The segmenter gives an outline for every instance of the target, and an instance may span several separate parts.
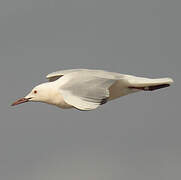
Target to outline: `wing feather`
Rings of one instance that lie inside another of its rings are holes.
[[[96,108],[100,105],[106,102],[105,99],[109,98],[109,92],[108,88],[117,80],[115,79],[111,79],[100,77],[88,72],[74,72],[68,74],[64,76],[62,80],[64,81],[65,79],[65,83],[60,87],[60,91],[64,98],[65,102],[81,110],[91,110]]]
[[[125,78],[130,86],[139,87],[153,86],[165,84],[169,84],[173,83],[173,80],[170,78],[155,78],[157,79],[150,78],[138,77],[130,75],[125,75]]]
[[[73,72],[84,72],[92,74],[94,74],[94,76],[105,78],[111,79],[115,79],[116,77],[116,79],[123,78],[124,76],[123,74],[112,72],[104,71],[104,70],[88,69],[67,69],[69,70],[64,70],[53,72],[47,75],[46,78],[50,81],[54,81],[58,79],[63,76]]]
[[[47,79],[51,82],[56,80],[65,75],[69,73],[80,71],[84,70],[82,69],[69,69],[67,70],[62,70],[54,72],[51,73],[46,76]]]

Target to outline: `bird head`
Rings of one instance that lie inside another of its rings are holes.
[[[42,84],[41,84],[33,88],[29,94],[22,98],[18,100],[13,103],[12,102],[12,106],[13,106],[27,102],[31,101],[38,102],[47,102],[51,99],[50,98],[52,91],[52,89],[50,85],[49,84],[51,83],[44,83]]]

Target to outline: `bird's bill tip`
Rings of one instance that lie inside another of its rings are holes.
[[[29,99],[27,98],[22,98],[12,103],[11,106],[13,106],[24,103],[29,101]]]

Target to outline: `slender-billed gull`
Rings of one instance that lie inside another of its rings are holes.
[[[37,86],[33,88],[31,92],[26,96],[14,102],[12,106],[23,103],[31,101],[48,103],[65,109],[68,108],[75,108],[81,110],[92,110],[109,101],[120,97],[128,94],[140,91],[151,91],[162,88],[168,87],[174,81],[170,78],[160,78],[155,79],[139,77],[123,74],[101,70],[79,69],[72,69],[70,70],[58,71],[51,73],[46,76],[49,82],[44,83]]]

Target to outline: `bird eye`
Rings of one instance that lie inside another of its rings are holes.
[[[34,90],[34,94],[38,93],[37,92],[37,90]]]

